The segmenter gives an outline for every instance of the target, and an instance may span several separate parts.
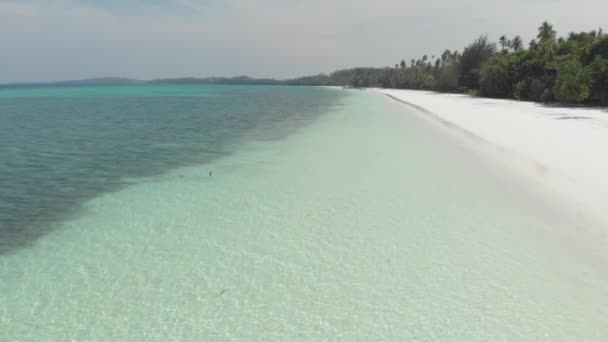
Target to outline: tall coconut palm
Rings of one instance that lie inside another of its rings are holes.
[[[556,31],[554,30],[552,25],[546,21],[541,24],[538,30],[537,39],[538,37],[540,45],[546,50],[550,52],[556,65],[556,71],[559,78],[559,68],[553,48],[556,43]]]
[[[442,65],[445,65],[447,63],[451,56],[451,51],[448,49],[447,49],[442,53],[441,58]]]
[[[536,50],[538,48],[538,44],[536,40],[534,39],[532,39],[529,43],[529,49],[532,50]]]
[[[541,25],[538,29],[538,33],[537,38],[538,38],[541,45],[547,45],[554,44],[555,42],[556,35],[556,31],[554,30],[552,25],[545,21]]]
[[[521,48],[522,48],[523,44],[523,42],[520,36],[515,36],[511,42],[511,45],[515,53],[518,53]]]
[[[504,35],[502,35],[499,39],[499,43],[501,46],[502,52],[504,53],[508,52],[507,51],[506,47],[507,48],[509,44],[509,42],[508,38]]]

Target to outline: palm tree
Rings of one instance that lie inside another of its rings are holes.
[[[535,39],[532,39],[529,43],[529,49],[532,50],[536,50],[538,46],[538,44]]]
[[[537,38],[538,38],[541,46],[546,50],[550,52],[556,65],[556,70],[558,78],[559,76],[559,68],[553,48],[555,44],[556,35],[556,31],[554,30],[552,25],[546,21],[541,24],[538,30]]]
[[[406,64],[404,60],[402,60],[400,64],[400,66],[403,70],[406,66]]]
[[[537,37],[539,40],[540,44],[545,46],[555,43],[556,31],[554,30],[552,25],[545,21],[541,25],[538,30],[538,34]]]
[[[515,53],[516,53],[521,49],[523,44],[522,40],[520,36],[515,36],[511,42],[511,45]]]
[[[502,35],[499,39],[499,44],[500,44],[502,49],[502,53],[506,53],[507,51],[506,47],[509,45],[509,41],[505,35]]]
[[[451,56],[451,51],[448,49],[447,49],[442,53],[441,58],[442,65],[445,65],[448,61]]]

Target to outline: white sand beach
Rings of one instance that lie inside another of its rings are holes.
[[[418,107],[420,112],[467,138],[490,147],[492,157],[511,170],[526,174],[537,186],[551,189],[550,194],[556,194],[580,215],[596,220],[600,219],[603,226],[608,222],[608,179],[608,160],[605,156],[608,149],[608,108],[593,108],[544,105],[537,103],[472,97],[463,95],[408,90],[378,89],[377,91],[410,106]]]

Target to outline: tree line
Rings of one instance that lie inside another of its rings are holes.
[[[354,87],[377,87],[428,90],[447,92],[460,92],[489,97],[549,102],[554,101],[571,103],[608,104],[608,35],[604,35],[601,29],[587,32],[570,33],[565,37],[557,37],[556,32],[551,24],[544,22],[538,29],[537,36],[525,46],[520,36],[510,38],[503,35],[496,43],[490,41],[484,34],[464,48],[462,52],[446,50],[439,56],[431,56],[425,55],[418,59],[411,59],[408,64],[404,59],[393,67],[381,68],[363,68],[351,69],[352,79],[347,83]],[[332,80],[333,74],[328,77],[328,83],[340,84]]]

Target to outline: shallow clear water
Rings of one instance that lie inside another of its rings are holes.
[[[154,176],[178,166],[205,162],[231,153],[235,147],[245,141],[279,139],[316,118],[338,103],[340,95],[336,92],[313,88],[267,87],[180,86],[146,86],[67,87],[51,87],[0,89],[0,233],[0,254],[28,245],[47,232],[68,215],[78,215],[82,202],[99,194],[118,189],[132,181],[134,177]]]
[[[135,179],[128,186],[93,197],[80,207],[81,215],[62,221],[58,228],[38,239],[33,245],[0,256],[0,340],[241,340],[245,341],[340,340],[441,340],[445,341],[528,340],[532,341],[605,340],[608,336],[608,264],[603,243],[586,227],[577,227],[540,206],[489,170],[483,163],[413,113],[407,113],[381,97],[364,92],[340,92],[340,106],[279,140],[243,139],[227,155],[146,178]],[[334,100],[336,91],[319,89]]]

